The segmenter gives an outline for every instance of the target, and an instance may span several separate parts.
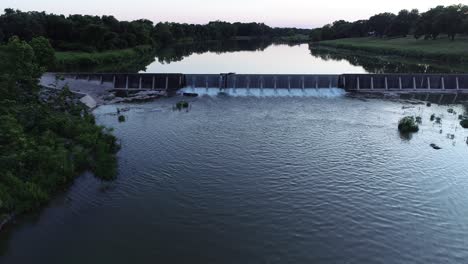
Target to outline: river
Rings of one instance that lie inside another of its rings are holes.
[[[1,264],[42,263],[292,263],[464,263],[468,258],[468,147],[467,143],[468,131],[459,126],[458,114],[466,113],[467,107],[460,104],[428,106],[407,101],[353,98],[337,90],[324,89],[321,93],[302,94],[244,94],[218,96],[210,90],[207,95],[190,99],[191,106],[188,111],[174,111],[173,106],[181,98],[169,98],[141,104],[109,105],[100,107],[94,111],[98,123],[113,128],[122,145],[119,157],[118,177],[113,183],[100,182],[88,173],[78,178],[69,190],[63,192],[40,213],[22,218],[12,227],[1,233]],[[321,59],[304,53],[308,46],[272,45],[261,50],[222,52],[204,51],[183,56],[173,61],[155,62],[147,67],[148,72],[166,72],[211,73],[225,71],[267,73],[325,73],[366,72],[364,68],[345,60]],[[402,136],[396,131],[398,120],[407,115],[422,116],[421,130],[411,136]],[[118,123],[116,107],[128,109],[125,123]],[[432,113],[442,118],[441,124],[429,120]],[[430,147],[433,142],[443,149],[437,151]]]

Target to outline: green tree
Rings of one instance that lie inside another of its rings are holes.
[[[50,43],[49,40],[44,37],[35,37],[37,38],[33,38],[30,44],[34,52],[37,61],[39,65],[40,66],[45,68],[43,69],[47,69],[54,66],[55,64],[55,52]]]
[[[394,14],[390,13],[380,13],[382,14],[375,15],[370,18],[368,22],[369,28],[371,31],[375,32],[375,35],[381,37],[385,36],[389,27],[393,22],[396,17]]]

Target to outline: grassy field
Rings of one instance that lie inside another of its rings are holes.
[[[120,50],[115,50],[89,53],[87,52],[77,52],[73,51],[61,52],[56,52],[56,65],[53,70],[56,71],[76,71],[91,70],[95,71],[104,70],[113,70],[118,71],[125,70],[132,64],[136,64],[143,60],[148,60],[154,52],[153,48],[150,46],[138,46],[138,47]]]
[[[416,39],[412,37],[389,39],[385,39],[370,37],[368,38],[355,38],[332,40],[315,43],[312,45],[325,46],[341,49],[366,51],[368,52],[386,55],[394,55],[415,58],[422,58],[436,60],[447,61],[468,62],[468,37],[460,37],[453,41],[452,41],[447,38],[442,38],[435,40]]]

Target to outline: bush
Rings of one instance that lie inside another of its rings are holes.
[[[118,117],[118,121],[121,122],[125,122],[126,119],[125,116],[121,115]]]
[[[180,110],[185,108],[185,109],[189,107],[189,103],[186,101],[179,101],[176,105],[177,109],[179,109]]]
[[[410,116],[408,116],[403,118],[399,121],[398,128],[401,133],[408,133],[417,132],[419,131],[419,127],[416,122],[414,117]]]

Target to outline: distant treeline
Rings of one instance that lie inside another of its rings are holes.
[[[375,15],[367,20],[361,20],[354,22],[349,22],[342,20],[336,21],[332,24],[325,25],[324,27],[312,30],[310,36],[312,41],[316,41],[370,36],[385,37],[404,37],[411,35],[418,39],[422,37],[426,39],[435,39],[443,34],[448,35],[453,41],[457,34],[468,34],[468,6],[460,4],[461,5],[443,6],[437,6],[422,14],[416,9],[410,11],[406,10],[402,10],[396,15],[392,13],[383,13]]]
[[[267,38],[285,37],[297,35],[309,35],[311,30],[292,28],[273,28],[261,23],[231,23],[219,21],[211,22],[205,25],[170,23],[161,23],[155,24],[149,20],[143,19],[132,21],[120,21],[112,16],[69,15],[69,16],[50,14],[43,12],[23,12],[11,9],[5,9],[4,14],[0,16],[0,43],[6,42],[13,36],[17,36],[23,40],[29,41],[35,37],[42,36],[48,38],[55,49],[67,51],[75,50],[82,51],[96,51],[131,48],[142,45],[165,46],[173,42],[184,41],[188,42],[193,41],[220,40],[230,39],[238,37]]]

